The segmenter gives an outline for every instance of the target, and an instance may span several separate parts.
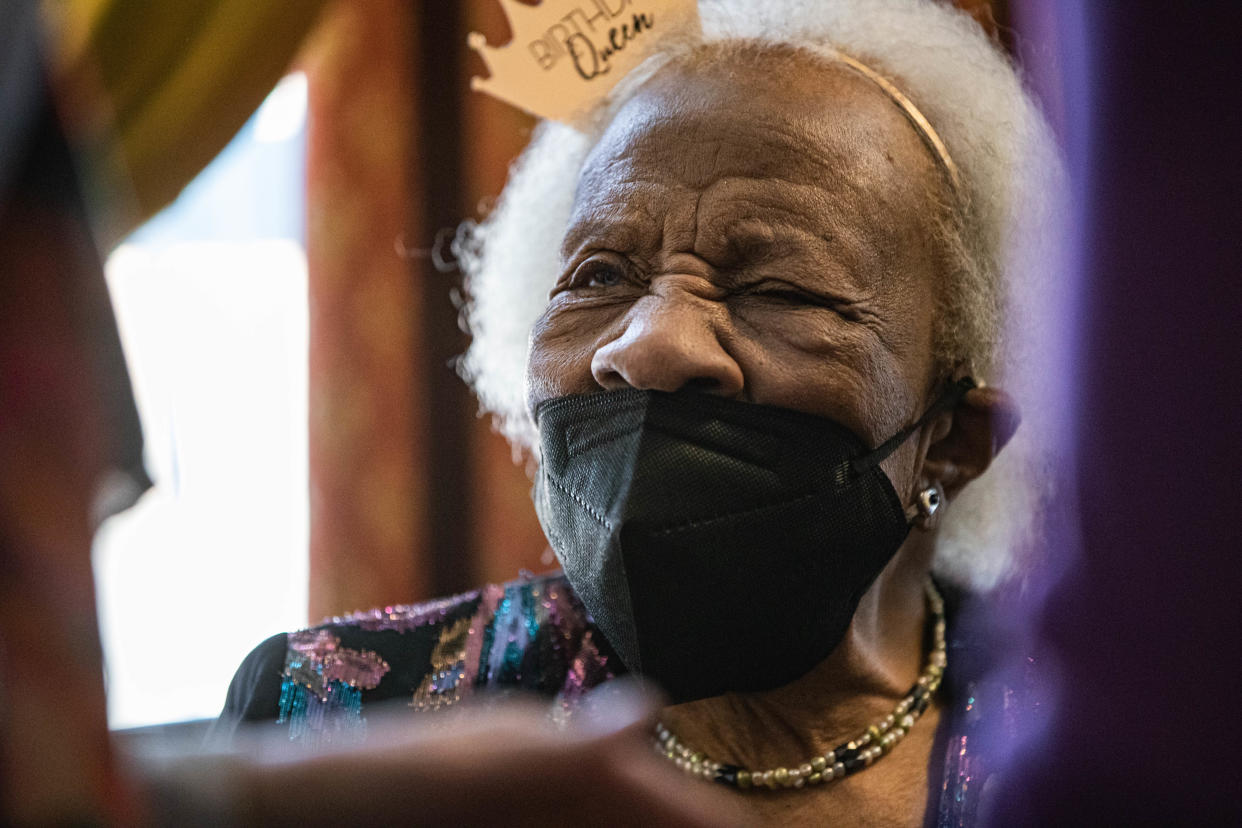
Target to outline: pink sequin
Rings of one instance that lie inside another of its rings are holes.
[[[338,648],[340,642],[338,637],[327,630],[321,629],[317,630],[306,630],[290,633],[288,637],[288,648],[310,658],[321,659]]]
[[[323,676],[325,681],[337,680],[349,686],[364,689],[374,689],[389,670],[389,665],[375,653],[370,651],[343,648],[326,656],[323,665]]]
[[[480,594],[478,589],[458,595],[412,605],[398,605],[357,612],[345,616],[331,619],[332,624],[355,624],[362,629],[372,631],[387,630],[403,632],[443,620],[449,611],[463,604],[476,600]]]
[[[306,689],[320,701],[327,700],[332,691],[331,681],[339,681],[351,687],[373,689],[390,669],[388,664],[374,652],[341,647],[339,637],[324,629],[294,632],[288,635],[289,656],[286,661],[285,676]]]
[[[615,677],[615,672],[607,665],[608,658],[601,654],[593,639],[592,631],[588,630],[583,634],[577,651],[569,667],[564,684],[558,696],[558,702],[566,713],[579,704],[587,691]]]
[[[493,619],[498,604],[504,594],[503,586],[489,585],[481,592],[479,607],[472,621],[466,646],[466,655],[464,661],[464,673],[461,678],[460,686],[463,694],[469,693],[477,680],[486,627]]]

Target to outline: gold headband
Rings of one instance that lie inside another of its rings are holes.
[[[913,102],[902,93],[893,83],[865,64],[843,53],[837,53],[837,57],[849,66],[865,76],[881,88],[899,107],[918,132],[948,177],[955,193],[960,200],[964,200],[964,192],[958,168],[950,156],[944,143],[934,128]]]

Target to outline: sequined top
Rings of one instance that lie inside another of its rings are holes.
[[[491,698],[524,691],[553,699],[553,717],[569,716],[583,693],[625,671],[562,575],[558,573],[522,579],[423,604],[391,606],[329,619],[314,628],[271,637],[252,652],[236,672],[215,735],[225,739],[245,722],[263,722],[287,730],[288,739],[309,749],[328,743],[356,742],[365,737],[367,709],[384,701],[401,700],[420,716],[476,696]],[[950,598],[949,668],[944,687],[944,710],[933,753],[935,779],[925,824],[935,826],[973,826],[986,814],[988,791],[994,788],[997,746],[1008,738],[1012,718],[1027,704],[1010,690],[974,676],[985,673],[986,649],[953,632],[952,611],[956,601]]]

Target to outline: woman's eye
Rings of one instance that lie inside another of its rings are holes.
[[[796,289],[772,287],[763,289],[755,292],[760,296],[767,299],[788,304],[806,305],[817,304],[814,298],[805,292]]]
[[[573,287],[611,287],[619,284],[625,279],[625,273],[622,267],[606,260],[594,259],[583,263],[577,270],[572,279]]]

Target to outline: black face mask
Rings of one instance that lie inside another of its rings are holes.
[[[806,674],[841,642],[860,600],[909,533],[909,521],[898,494],[878,464],[930,418],[955,404],[975,384],[967,378],[952,385],[920,419],[874,450],[841,424],[817,416],[690,392],[668,393],[630,389],[547,400],[536,409],[543,456],[534,494],[540,521],[569,581],[628,669],[657,681],[676,703],[737,691],[760,691],[782,686]]]

